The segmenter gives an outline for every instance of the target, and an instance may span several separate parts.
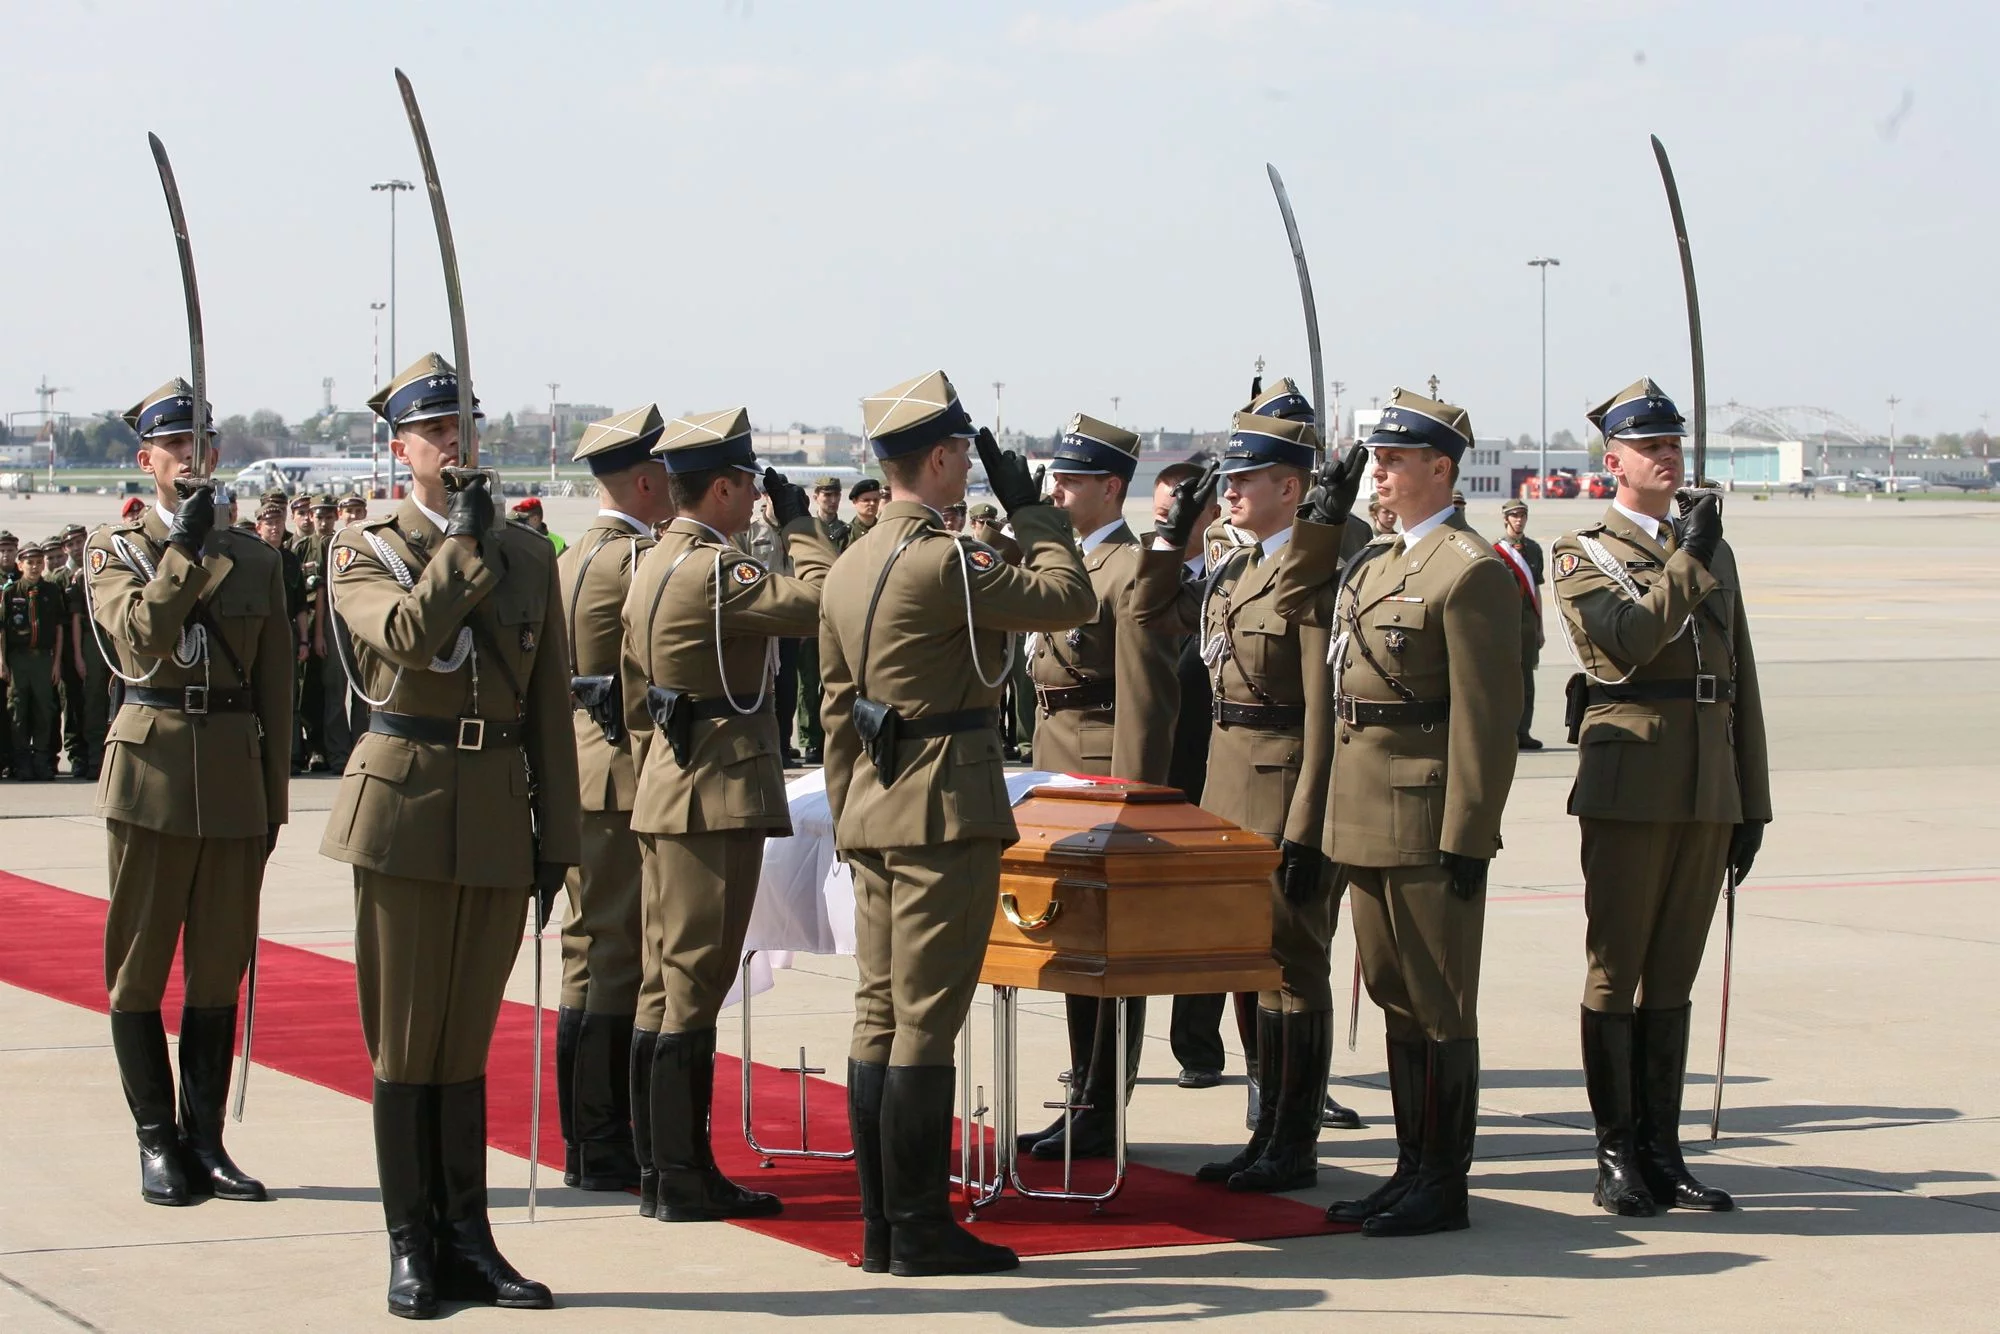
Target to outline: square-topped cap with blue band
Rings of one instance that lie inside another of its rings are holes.
[[[653,447],[664,434],[666,421],[655,403],[592,422],[584,429],[572,460],[585,462],[594,476],[601,476],[621,472],[648,460]]]
[[[1381,413],[1381,418],[1363,443],[1368,446],[1435,449],[1457,462],[1474,441],[1468,414],[1462,408],[1418,395],[1397,386]]]
[[[1257,415],[1275,417],[1291,420],[1315,421],[1315,412],[1312,404],[1291,377],[1281,377],[1273,385],[1256,395],[1243,411]]]
[[[1130,482],[1136,468],[1141,437],[1134,433],[1083,414],[1075,414],[1056,441],[1053,457],[1046,470],[1053,474],[1113,475]]]
[[[192,388],[185,379],[176,377],[157,388],[125,412],[122,418],[142,441],[171,435],[192,433],[194,417]],[[209,403],[206,413],[206,432],[212,437],[215,433],[213,407]]]
[[[420,357],[368,400],[368,406],[395,429],[418,422],[456,416],[458,411],[459,378],[453,367],[434,351]],[[474,420],[484,420],[474,399]]]
[[[863,430],[877,458],[888,459],[915,453],[953,437],[971,438],[977,433],[951,382],[941,369],[899,384],[862,400]]]
[[[1311,419],[1297,420],[1238,410],[1233,419],[1231,435],[1220,465],[1220,472],[1225,475],[1247,472],[1274,465],[1284,465],[1309,470],[1315,466],[1315,452],[1320,442],[1317,431]]]
[[[1587,419],[1609,440],[1636,440],[1686,436],[1686,423],[1674,403],[1654,381],[1643,377],[1588,412]]]
[[[661,458],[670,473],[686,474],[733,466],[750,473],[760,472],[752,444],[752,431],[746,408],[738,407],[711,412],[686,414],[667,424],[651,453]]]

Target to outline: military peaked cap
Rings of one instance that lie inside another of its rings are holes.
[[[593,475],[600,476],[620,472],[646,461],[665,431],[665,421],[656,404],[648,404],[591,423],[585,428],[572,460],[586,462]]]
[[[1369,446],[1435,449],[1457,462],[1474,441],[1468,415],[1463,408],[1424,397],[1396,386],[1377,424],[1363,443]]]
[[[896,385],[862,400],[863,430],[877,458],[887,459],[915,453],[953,437],[970,437],[976,434],[970,418],[959,402],[957,392],[941,369]]]
[[[1303,394],[1294,380],[1289,377],[1281,377],[1276,383],[1256,396],[1243,410],[1257,415],[1276,417],[1291,420],[1315,421],[1314,406]]]
[[[1083,414],[1075,414],[1056,443],[1053,458],[1047,468],[1050,473],[1114,475],[1130,481],[1136,468],[1141,437],[1132,432]]]
[[[186,380],[176,377],[157,388],[123,414],[123,420],[143,441],[169,435],[190,433],[193,429],[194,413],[193,390]],[[208,435],[215,435],[212,403],[206,406],[204,426]]]
[[[668,423],[651,452],[662,459],[670,472],[677,474],[695,473],[725,467],[735,467],[752,473],[760,471],[752,445],[751,425],[745,409],[738,407],[712,412],[687,414]]]
[[[1310,418],[1299,420],[1263,415],[1248,411],[1238,411],[1234,416],[1231,435],[1221,463],[1221,472],[1226,475],[1243,473],[1274,465],[1311,469],[1315,462],[1315,451],[1319,441],[1318,433]]]
[[[1651,378],[1643,377],[1587,412],[1588,421],[1607,439],[1634,440],[1683,436],[1687,434],[1685,421],[1673,402]]]
[[[451,365],[435,352],[420,357],[368,400],[368,406],[396,430],[407,424],[458,415],[459,377]],[[474,399],[474,419],[484,418]]]

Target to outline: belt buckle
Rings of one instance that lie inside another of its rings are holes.
[[[1712,674],[1697,674],[1694,680],[1694,700],[1700,704],[1711,704],[1718,701],[1717,677]]]
[[[1339,720],[1353,727],[1360,727],[1356,697],[1339,694],[1336,698],[1336,715]]]
[[[182,713],[189,715],[206,715],[209,711],[209,687],[205,685],[188,685],[183,687]]]
[[[486,720],[478,717],[462,717],[457,719],[458,729],[456,745],[457,749],[468,751],[482,751],[484,746],[486,726]]]

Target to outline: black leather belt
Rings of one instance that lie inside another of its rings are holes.
[[[1692,700],[1698,703],[1726,703],[1735,700],[1734,681],[1720,680],[1712,674],[1701,674],[1689,679],[1657,680],[1611,685],[1592,684],[1589,689],[1589,703],[1593,705],[1613,703],[1679,700]]]
[[[520,744],[522,729],[521,723],[470,717],[450,718],[375,711],[370,714],[368,731],[424,743],[453,746],[457,749],[473,751]]]
[[[194,716],[224,712],[251,712],[255,706],[250,690],[243,688],[214,689],[200,685],[191,685],[175,689],[137,687],[127,685],[122,688],[122,703],[177,711]]]
[[[992,709],[968,709],[944,713],[932,714],[897,720],[897,740],[918,740],[997,727],[996,715]]]
[[[1068,687],[1036,687],[1036,693],[1040,708],[1045,716],[1054,712],[1099,709],[1109,712],[1115,705],[1115,680],[1100,679]]]
[[[698,699],[682,703],[681,707],[689,711],[689,716],[695,720],[709,720],[740,716],[755,716],[759,714],[776,712],[774,701],[767,697],[762,706],[748,714],[742,714],[725,698],[702,700]]]
[[[1302,728],[1306,720],[1306,706],[1270,705],[1242,703],[1216,698],[1213,702],[1212,720],[1221,725],[1251,727],[1272,730],[1284,730]]]
[[[1343,695],[1336,698],[1336,713],[1341,721],[1355,727],[1377,726],[1432,725],[1445,721],[1449,714],[1449,701],[1369,701]]]

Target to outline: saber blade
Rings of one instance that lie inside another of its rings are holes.
[[[174,171],[163,143],[156,134],[148,133],[148,139],[165,196],[178,255],[188,327],[190,371],[197,445],[193,455],[195,466],[191,474],[179,480],[191,486],[206,483],[209,478],[207,440],[200,432],[208,427],[206,389],[205,346],[197,281],[188,229]]]
[[[251,1070],[258,975],[258,939],[253,937],[253,944],[247,967],[242,1049],[239,1060],[239,1070],[232,1112],[233,1119],[240,1124],[243,1120],[249,1075]]]
[[[1702,486],[1706,480],[1707,404],[1703,343],[1696,281],[1688,233],[1676,180],[1664,145],[1657,136],[1651,136],[1651,143],[1666,192],[1683,275],[1690,334],[1694,403],[1694,471],[1691,485]]]
[[[1718,1139],[1724,1088],[1729,1011],[1733,965],[1733,937],[1738,875],[1734,867],[1729,867],[1726,871],[1724,903],[1725,909],[1725,934],[1723,956],[1723,971],[1715,1083],[1712,1106],[1710,1140]]]
[[[437,236],[442,264],[453,339],[455,366],[458,379],[459,461],[463,469],[472,470],[478,468],[478,440],[473,428],[473,394],[464,308],[455,248],[446,205],[428,133],[410,79],[398,68],[394,73],[418,149]]]
[[[1316,462],[1323,462],[1327,439],[1327,428],[1320,332],[1310,275],[1293,209],[1283,180],[1274,165],[1267,163],[1267,172],[1279,206],[1293,256],[1300,289],[1309,348],[1310,369],[1315,426],[1320,439]]]

